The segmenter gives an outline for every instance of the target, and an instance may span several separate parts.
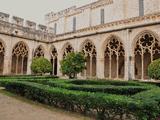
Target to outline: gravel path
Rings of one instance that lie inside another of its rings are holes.
[[[28,100],[24,100],[21,98],[15,98],[15,96],[13,96],[7,95],[1,92],[0,93],[0,120],[89,120],[89,118],[83,117],[80,115],[75,114],[68,112],[64,112],[63,110],[55,109],[47,109],[49,108],[42,106],[44,105],[37,104],[30,102],[25,102]]]

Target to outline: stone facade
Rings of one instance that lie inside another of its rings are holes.
[[[119,79],[148,79],[147,72],[147,67],[150,62],[160,57],[160,4],[159,0],[143,0],[143,11],[140,10],[140,0],[99,0],[95,2],[78,8],[72,7],[58,13],[51,13],[46,15],[47,26],[41,25],[36,26],[36,23],[29,21],[24,22],[23,18],[15,17],[12,18],[12,23],[9,22],[9,14],[0,13],[0,74],[7,75],[16,74],[31,74],[30,66],[33,58],[36,57],[43,56],[51,61],[53,66],[53,70],[52,74],[55,75],[62,76],[60,70],[60,62],[70,51],[80,51],[84,53],[86,57],[87,63],[86,62],[87,69],[77,76],[80,78],[87,78],[85,77],[94,78]],[[76,30],[73,31],[72,21],[73,17],[76,17]],[[104,16],[101,17],[99,10],[104,9]],[[57,30],[56,34],[54,33],[55,29],[55,22]],[[99,22],[104,18],[104,23]],[[139,14],[142,11],[143,15]]]

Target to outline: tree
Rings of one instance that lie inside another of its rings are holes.
[[[78,52],[74,53],[76,52],[70,52],[72,53],[68,53],[68,54],[61,62],[61,69],[62,73],[68,76],[70,77],[68,78],[74,79],[72,78],[76,78],[77,74],[81,72],[86,68],[85,65],[86,60],[85,59],[84,55],[82,53]]]
[[[52,65],[46,58],[42,57],[37,57],[32,60],[31,69],[35,74],[39,74],[42,75],[46,73],[48,73],[52,71]]]
[[[148,70],[148,74],[150,78],[158,80],[160,79],[160,59],[156,59],[158,60],[155,60],[149,65]]]

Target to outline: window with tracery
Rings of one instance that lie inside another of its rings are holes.
[[[105,48],[104,56],[105,58],[105,77],[110,78],[115,78],[117,79],[121,77],[123,78],[124,76],[124,61],[125,51],[122,43],[115,37],[111,38],[110,38]]]
[[[26,74],[27,70],[27,64],[28,54],[28,50],[26,46],[23,42],[19,42],[19,44],[18,42],[14,48],[13,47],[12,56],[12,73],[17,74]]]
[[[34,55],[34,57],[44,57],[44,52],[42,46],[40,46],[35,50]]]
[[[0,44],[0,74],[3,74],[4,63],[4,59],[5,49],[3,44],[2,43],[1,41]]]
[[[66,57],[68,53],[70,53],[74,51],[73,47],[70,45],[69,45],[64,49],[63,58],[65,58]]]
[[[57,75],[57,58],[58,54],[56,48],[54,47],[52,47],[51,52],[51,61],[53,68],[52,66],[53,70],[52,71],[52,75]]]
[[[96,75],[96,57],[97,53],[96,52],[96,48],[94,44],[90,41],[87,41],[82,48],[82,52],[83,52],[86,58],[86,69],[82,74],[82,76],[91,77],[97,76]]]
[[[145,33],[139,37],[137,43],[136,41],[136,46],[134,54],[135,54],[135,72],[136,78],[145,79],[147,79],[147,69],[149,64],[154,60],[158,58],[160,58],[160,47],[159,42],[155,36],[149,33]]]

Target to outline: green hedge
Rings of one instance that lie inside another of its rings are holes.
[[[105,85],[100,85],[101,81],[96,81],[92,84],[94,85],[87,84],[83,84],[81,80],[80,82],[82,83],[79,85],[73,84],[72,85],[73,81],[62,80],[58,80],[52,81],[54,80],[49,80],[47,81],[43,81],[40,83],[54,87],[65,88],[63,89],[74,90],[80,91],[93,92],[98,92],[114,94],[121,95],[133,95],[140,92],[147,90],[151,90],[150,89],[155,87],[154,85],[144,84],[145,83],[130,82],[130,84],[128,83],[129,84],[127,87],[126,82],[118,82],[114,81],[114,82],[107,81],[103,82],[104,84]],[[89,80],[85,81],[83,80],[84,83],[90,83],[93,82]],[[125,84],[125,86],[120,86],[120,84]],[[80,80],[75,81],[78,83],[79,81]],[[99,85],[95,85],[96,82]],[[134,86],[129,86],[129,85],[133,85]],[[118,86],[116,85],[117,83],[118,85]],[[136,85],[138,86],[135,86]]]
[[[149,104],[144,100],[137,100],[129,97],[117,95],[104,94],[96,93],[85,92],[68,90],[60,88],[55,88],[40,84],[21,81],[1,81],[1,85],[3,85],[8,90],[26,97],[33,100],[53,106],[59,107],[62,108],[73,111],[80,112],[87,114],[94,114],[96,115],[98,119],[104,120],[122,120],[126,119],[130,120],[134,119],[139,120],[155,120],[156,116],[158,116],[160,107],[158,103],[159,102],[152,101],[151,100]]]

